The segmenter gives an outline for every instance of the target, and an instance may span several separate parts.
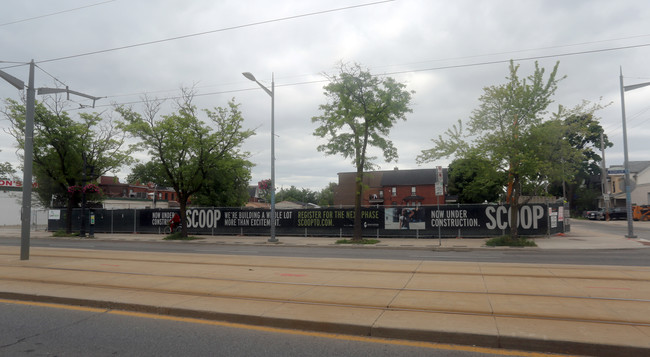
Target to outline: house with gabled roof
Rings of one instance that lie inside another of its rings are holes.
[[[364,172],[362,200],[362,206],[410,206],[415,207],[424,205],[446,204],[447,169],[442,167],[439,175],[438,169],[422,169],[400,170],[396,167],[395,170]],[[356,172],[351,172],[338,173],[339,183],[334,195],[334,206],[354,206]],[[442,178],[438,194],[436,196],[436,183]]]
[[[650,205],[650,161],[629,161],[628,164],[630,173],[631,185],[631,203],[634,205]],[[622,207],[626,205],[625,178],[625,169],[623,165],[610,166],[608,170],[608,192],[612,201],[611,204],[612,207]]]

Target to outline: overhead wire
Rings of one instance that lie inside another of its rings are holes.
[[[275,22],[317,15],[327,13],[391,2],[396,0],[385,0],[326,10],[296,15],[246,24],[208,31],[151,41],[108,49],[61,57],[40,61],[37,63],[44,63],[108,52],[149,45],[186,38],[198,36]],[[523,61],[570,56],[589,54],[650,46],[650,43],[642,44],[597,49],[564,53],[523,57],[512,59],[507,59],[461,64],[388,72],[376,75],[384,76],[440,70],[462,68],[506,63],[512,61]],[[251,88],[205,93],[198,96],[204,96],[231,93],[252,90],[257,88]],[[99,5],[107,3],[116,0],[111,0],[95,4],[32,18],[31,19],[39,18]],[[537,50],[574,46],[587,44],[607,42],[613,40],[601,40],[569,45],[544,47]],[[326,82],[328,80],[316,80],[303,82],[291,83],[277,86],[288,86],[301,85]],[[42,67],[38,67],[45,73],[64,86],[66,84],[46,71]],[[649,36],[647,35],[637,35],[621,38],[622,39],[628,39]],[[143,102],[141,101],[132,101],[121,104],[133,104]],[[18,62],[0,61],[4,63],[19,63],[23,65],[26,63]],[[516,53],[530,50],[519,50],[505,53]],[[469,56],[464,58],[473,58],[488,55],[477,55],[475,56]],[[174,99],[179,98],[176,96],[171,96],[166,99]],[[492,55],[504,54],[504,53],[497,53]],[[121,96],[119,95],[114,95],[110,97]]]
[[[638,35],[602,40],[591,41],[567,44],[561,45],[532,48],[499,52],[481,54],[442,59],[437,59],[413,62],[404,64],[380,66],[379,68],[383,67],[387,67],[422,64],[422,63],[437,62],[451,61],[469,59],[481,57],[506,55],[525,52],[538,51],[553,49],[573,47],[608,42],[618,41],[646,37],[650,37],[650,34],[645,34],[643,35]]]
[[[426,68],[422,69],[414,69],[399,71],[387,72],[374,75],[381,76],[386,76],[400,74],[404,74],[430,71],[481,66],[506,63],[511,61],[516,62],[550,58],[571,56],[597,53],[640,47],[645,47],[650,46],[650,43],[646,44],[643,44],[608,48],[592,50],[580,51],[547,55],[532,56],[519,58],[479,62]],[[298,82],[283,84],[276,84],[276,87],[281,87],[302,85],[327,82],[327,78],[326,79],[318,80]],[[260,89],[255,87],[255,88],[214,92],[202,94],[202,96],[232,93],[251,90]],[[125,102],[124,104],[132,104],[141,103],[142,101]],[[110,97],[120,96],[119,95],[107,96]],[[173,99],[178,97],[169,97]]]
[[[48,14],[17,20],[4,23],[0,23],[0,27],[19,23],[47,17],[53,16],[65,13],[76,11],[78,10],[96,6],[105,4],[107,3],[117,1],[115,0],[108,0],[102,2],[83,6],[71,9],[64,10]]]
[[[35,64],[36,69],[37,68],[50,77],[56,82],[57,82],[62,85],[67,87],[67,84],[63,82],[53,75],[48,72],[40,66],[37,64]]]
[[[397,0],[382,0],[369,3],[354,5],[308,13],[261,21],[218,29],[183,35],[157,40],[150,41],[107,49],[87,52],[79,54],[60,57],[39,61],[39,63],[45,63],[87,56],[103,53],[116,51],[155,44],[204,35],[209,34],[256,26],[272,23],[319,15],[327,13],[335,12],[376,5],[384,3],[396,1]]]
[[[398,71],[388,73],[388,75],[400,74],[416,72],[420,72],[436,70],[461,68],[487,65],[507,63],[511,61],[515,62],[562,57],[597,53],[622,50],[635,48],[646,47],[650,46],[650,43],[641,44],[624,46],[605,48],[592,50],[588,50],[564,53],[533,56],[502,60],[487,61],[475,63],[451,65],[410,70]]]

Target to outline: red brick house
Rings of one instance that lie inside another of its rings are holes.
[[[396,169],[388,171],[376,171],[364,173],[362,201],[363,206],[381,205],[386,206],[414,206],[444,204],[446,202],[445,197],[447,181],[447,169],[442,169],[442,195],[436,195],[436,183],[438,179],[438,169],[430,169],[400,170]],[[334,204],[338,206],[350,206],[354,205],[355,184],[356,172],[338,173],[339,180],[337,189],[334,195]]]
[[[173,189],[165,187],[156,187],[153,183],[143,184],[138,183],[132,184],[120,183],[118,177],[100,176],[98,185],[106,197],[107,201],[113,200],[132,201],[142,201],[147,204],[154,201],[154,195],[156,202],[167,202],[169,207],[178,206],[176,193]]]

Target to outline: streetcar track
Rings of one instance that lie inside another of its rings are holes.
[[[73,272],[88,272],[129,276],[147,276],[159,278],[185,279],[204,280],[215,282],[221,281],[239,283],[302,286],[332,288],[363,289],[383,291],[446,293],[488,295],[534,297],[576,299],[614,301],[623,301],[645,303],[650,303],[650,299],[639,299],[610,297],[588,296],[580,296],[549,294],[518,293],[512,292],[492,292],[487,290],[483,291],[458,290],[438,289],[408,288],[405,287],[399,288],[368,286],[299,282],[264,280],[218,277],[191,276],[185,275],[159,274],[100,270],[81,269],[52,267],[30,267],[26,266],[20,268],[40,269]],[[31,279],[4,277],[0,276],[0,280],[13,281],[19,281],[50,284],[59,284],[81,286],[89,286],[109,288],[115,288],[120,286],[105,284],[81,283],[72,283],[65,281],[61,281],[37,279]],[[611,279],[592,279],[595,280],[613,280]],[[582,280],[585,278],[578,278]]]
[[[650,323],[635,321],[611,320],[582,318],[562,317],[533,314],[507,314],[491,312],[485,313],[474,311],[445,310],[441,309],[413,308],[390,306],[371,306],[366,303],[362,305],[289,299],[269,298],[264,297],[200,292],[193,291],[182,291],[148,288],[119,287],[102,284],[97,284],[62,282],[34,281],[19,279],[10,279],[0,278],[2,280],[32,282],[55,285],[80,286],[92,288],[107,288],[135,292],[144,292],[195,297],[206,297],[230,299],[237,299],[250,301],[284,303],[315,306],[348,308],[402,312],[436,313],[457,315],[480,316],[504,318],[538,319],[543,320],[574,322],[586,322],[600,324],[650,327]],[[18,293],[12,293],[0,292],[0,298],[7,298],[11,299],[23,295]],[[71,300],[77,303],[83,302],[84,298],[67,298],[55,297],[64,300]],[[49,296],[42,294],[32,297],[36,300],[48,300]],[[120,302],[110,302],[113,304],[127,307],[130,303]],[[406,289],[392,289],[398,292]],[[485,295],[502,295],[497,293],[487,294]],[[98,304],[95,300],[91,305]]]
[[[351,267],[334,268],[330,267],[325,268],[317,266],[290,265],[282,264],[277,265],[223,262],[182,261],[176,260],[150,259],[133,258],[133,259],[124,258],[88,257],[90,256],[37,254],[32,253],[32,257],[57,258],[82,259],[102,260],[114,262],[118,261],[146,263],[180,264],[193,265],[221,266],[254,268],[318,270],[353,272],[366,272],[408,274],[413,273],[435,275],[456,275],[479,276],[493,276],[497,277],[502,276],[522,278],[557,278],[582,279],[628,281],[635,281],[650,282],[650,279],[640,278],[629,276],[610,277],[566,275],[532,274],[520,274],[515,271],[511,274],[499,273],[438,271],[424,271],[385,269],[367,269]],[[550,271],[559,270],[585,270],[585,266],[563,265],[559,266],[539,264],[532,264],[536,268]],[[627,271],[640,272],[646,272],[650,277],[650,269],[643,267],[625,267]],[[530,268],[531,264],[514,263],[502,263],[514,267],[525,267]],[[606,272],[611,270],[606,267],[590,266],[591,271],[601,271]],[[499,262],[476,262],[477,266],[500,264]],[[6,256],[13,257],[12,254],[4,253],[0,253],[0,256]],[[0,266],[13,266],[9,265],[0,263]]]
[[[59,259],[42,266],[25,264],[18,267],[12,263],[0,263],[0,267],[19,268],[26,272],[37,273],[30,277],[0,276],[0,286],[6,282],[42,284],[46,287],[62,287],[58,291],[65,291],[66,287],[109,289],[125,292],[183,296],[194,298],[215,298],[316,306],[411,312],[545,320],[650,327],[650,323],[647,314],[613,316],[596,312],[582,316],[563,313],[555,309],[533,312],[525,310],[514,312],[503,308],[495,310],[491,302],[502,297],[518,299],[525,303],[527,299],[542,298],[549,305],[568,303],[568,306],[597,301],[606,309],[614,311],[622,303],[641,312],[650,310],[650,300],[645,298],[616,297],[616,293],[608,292],[615,296],[586,296],[528,292],[489,290],[484,279],[484,291],[463,289],[408,288],[406,283],[399,287],[365,286],[364,282],[350,285],[299,281],[282,281],[271,276],[266,280],[219,276],[218,267],[244,268],[254,274],[261,270],[265,273],[298,270],[316,273],[387,273],[425,277],[447,277],[451,279],[462,276],[503,277],[557,280],[575,289],[600,288],[599,293],[617,288],[616,282],[631,282],[645,286],[650,280],[645,278],[650,272],[647,268],[626,268],[630,273],[617,272],[617,276],[600,276],[612,271],[609,267],[555,266],[540,264],[507,264],[508,270],[504,272],[485,268],[497,267],[492,263],[475,263],[469,265],[479,267],[476,271],[422,270],[423,260],[413,268],[395,269],[373,269],[361,267],[325,267],[301,265],[302,261],[293,264],[271,263],[259,264],[254,261],[246,263],[211,261],[188,261],[189,258],[176,256],[172,259],[138,258],[69,254],[32,254],[36,257]],[[435,299],[436,294],[452,294],[451,301],[464,295],[485,296],[490,308],[468,309],[460,305],[438,305],[410,306],[395,299],[402,293],[431,294],[431,299]],[[384,296],[394,294],[385,304],[368,301],[359,302],[347,299],[339,302],[320,301],[321,297],[310,297],[306,292],[319,288],[343,289],[341,294],[346,296],[345,289],[366,289],[374,295],[382,291]],[[188,279],[205,282],[205,286],[210,286],[211,281],[216,287],[225,282],[241,290],[233,291],[223,284],[223,290],[202,291],[188,284],[187,288],[166,288],[159,284],[151,287],[119,284],[119,277],[146,277],[171,279],[166,286]],[[59,300],[65,303],[93,306],[99,304],[128,307],[130,302],[96,301],[82,297],[63,297],[56,294],[39,293],[35,295],[0,291],[0,297],[42,300]],[[185,274],[131,271],[117,271],[121,263],[140,263],[144,268],[149,264],[179,264],[184,266]],[[283,286],[304,286],[306,290],[293,293],[289,296],[263,296],[263,287],[258,288],[256,284],[277,285],[280,292]],[[56,264],[76,260],[92,261],[92,265],[107,267],[93,269],[56,266]],[[95,281],[74,281],[77,273],[97,273]],[[47,271],[64,273],[52,278],[38,277],[38,273]],[[212,267],[211,276],[191,275],[198,271],[205,271],[205,267]],[[517,271],[518,266],[528,268],[525,272]],[[14,257],[10,254],[0,253],[0,257]],[[575,285],[583,282],[590,282],[589,286]],[[536,274],[535,269],[546,272]],[[294,275],[300,278],[307,275]],[[577,274],[586,271],[586,275]],[[587,290],[586,295],[593,293]]]

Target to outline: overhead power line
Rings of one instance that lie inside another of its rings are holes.
[[[620,50],[650,46],[650,43],[644,44],[590,50],[565,53],[559,53],[548,55],[532,56],[519,58],[490,61],[478,62],[426,68],[422,69],[413,69],[401,71],[386,72],[374,75],[383,76],[441,70],[449,69],[481,66],[506,63],[509,63],[511,60],[515,62],[551,58],[590,54],[602,52],[606,52]],[[327,82],[327,79],[306,81],[282,84],[276,84],[276,87],[283,87],[303,85]],[[256,88],[250,88],[246,89],[241,89],[224,91],[220,91],[201,94],[196,96],[205,96],[232,93],[258,89]],[[131,101],[120,104],[135,104],[143,101]],[[109,97],[117,97],[123,95],[117,94],[108,96]],[[173,99],[177,98],[175,95],[164,99]],[[145,94],[150,92],[145,92]]]
[[[307,17],[335,12],[376,5],[395,1],[397,0],[384,0],[374,2],[320,11],[296,15],[246,24],[207,31],[184,35],[157,40],[145,42],[101,50],[94,51],[73,55],[38,61],[38,63],[45,63],[87,56],[103,53],[127,49],[183,39],[193,37],[222,32],[238,29],[272,23]]]
[[[644,44],[633,45],[590,50],[580,51],[564,53],[524,57],[505,60],[499,60],[480,62],[476,63],[462,64],[443,66],[420,69],[408,70],[391,72],[386,74],[387,75],[401,74],[415,72],[420,72],[438,70],[460,68],[507,63],[511,61],[511,60],[515,62],[562,57],[589,54],[622,50],[636,48],[646,47],[650,46],[649,42]]]
[[[1,27],[5,26],[33,20],[48,17],[57,15],[82,9],[96,6],[101,5],[107,3],[117,1],[115,0],[108,0],[99,3],[83,6],[71,9],[61,11],[53,13],[42,15],[24,19],[18,20],[13,21],[5,23],[1,23],[0,26]]]

